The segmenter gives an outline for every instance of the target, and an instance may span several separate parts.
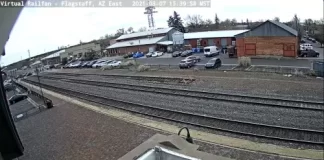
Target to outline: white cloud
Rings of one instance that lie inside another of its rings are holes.
[[[117,29],[132,27],[136,30],[141,27],[147,26],[147,17],[143,13],[145,8],[25,8],[17,21],[6,47],[7,54],[3,60],[6,65],[21,59],[19,57],[26,58],[28,57],[27,49],[31,50],[31,56],[48,51],[53,50],[62,45],[72,45],[77,43],[81,40],[85,42],[96,39],[107,34],[115,33]],[[211,0],[212,4],[211,8],[157,8],[158,13],[154,16],[157,27],[167,27],[166,19],[176,10],[184,20],[187,15],[198,14],[202,15],[204,19],[208,18],[213,20],[216,12],[221,20],[228,18],[235,18],[239,21],[248,19],[250,20],[271,19],[277,16],[283,21],[289,21],[296,14],[302,19],[309,18],[318,19],[323,18],[323,2],[319,0],[309,0],[305,6],[305,1],[289,0],[274,0],[270,1],[250,0]]]

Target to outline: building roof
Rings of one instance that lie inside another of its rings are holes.
[[[159,42],[156,44],[165,45],[172,45],[173,43],[173,41],[161,41],[163,42]]]
[[[39,61],[37,61],[33,63],[32,62],[31,66],[38,65],[36,64],[41,64],[41,62]]]
[[[220,31],[209,31],[201,32],[185,33],[184,35],[184,39],[190,39],[207,38],[212,38],[229,37],[233,37],[238,34],[248,31],[249,30],[224,30]]]
[[[162,28],[164,29],[159,29],[148,31],[134,33],[128,34],[123,35],[117,38],[116,40],[128,39],[129,38],[141,37],[150,35],[154,34],[152,35],[161,34],[167,33],[172,29],[174,28]]]
[[[246,33],[250,31],[252,32],[252,31],[261,26],[265,24],[266,23],[270,23],[275,25],[289,33],[295,36],[298,36],[298,32],[294,29],[282,23],[275,21],[268,20],[256,26],[250,30],[249,30],[245,32],[240,33],[236,35],[235,36],[237,37],[244,34],[245,33]]]
[[[164,38],[164,36],[160,37],[146,38],[145,38],[134,40],[125,41],[121,42],[118,42],[112,45],[107,47],[106,49],[119,48],[121,47],[136,46],[142,45],[155,44]]]
[[[298,32],[294,29],[282,23],[275,21],[267,20],[270,22],[278,26],[287,31],[296,36],[298,36]]]
[[[65,50],[61,50],[59,51],[54,53],[48,56],[41,59],[41,60],[52,59],[50,58],[60,57],[60,54],[65,52]]]

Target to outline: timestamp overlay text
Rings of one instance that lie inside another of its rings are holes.
[[[145,7],[149,6],[160,7],[183,7],[181,8],[190,7],[211,7],[211,0],[30,0],[26,1],[12,0],[0,0],[0,7],[73,7],[128,7]]]

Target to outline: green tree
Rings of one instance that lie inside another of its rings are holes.
[[[214,20],[216,29],[219,29],[220,27],[220,20],[216,13],[215,14],[215,19]]]
[[[172,27],[181,32],[185,32],[185,29],[183,25],[183,22],[179,14],[175,11],[173,12],[173,16],[169,16],[169,18],[167,22],[168,22],[168,26],[171,27]]]

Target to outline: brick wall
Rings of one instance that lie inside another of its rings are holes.
[[[267,55],[272,56],[278,56],[295,57],[297,54],[297,38],[295,37],[248,37],[244,38],[237,38],[236,42],[237,48],[237,52],[238,56],[251,55],[253,55],[252,52],[250,49],[248,54],[247,51],[246,45],[253,46],[251,45],[255,44],[255,56]],[[288,50],[284,50],[284,46],[290,46],[292,45],[296,47],[290,47]]]

